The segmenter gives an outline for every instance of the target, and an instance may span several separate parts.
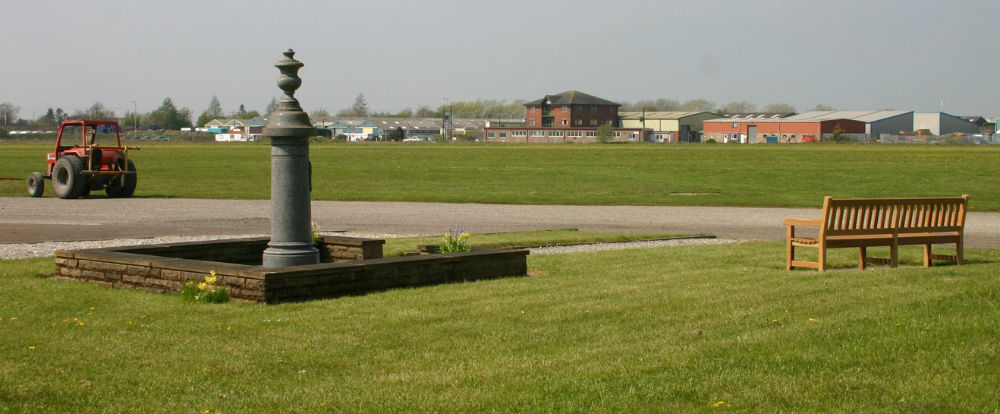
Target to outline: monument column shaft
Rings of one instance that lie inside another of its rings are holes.
[[[313,244],[311,230],[311,212],[309,188],[309,152],[308,141],[297,137],[284,139],[273,136],[271,156],[272,160],[271,185],[271,238],[263,258],[263,266],[272,267],[318,263],[318,251]]]

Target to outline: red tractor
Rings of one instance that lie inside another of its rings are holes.
[[[128,152],[131,148],[122,145],[119,126],[116,121],[73,120],[61,122],[56,142],[55,151],[47,154],[47,173],[33,172],[28,177],[27,184],[28,194],[33,197],[41,197],[44,191],[44,179],[51,179],[53,188],[58,198],[71,199],[88,196],[92,190],[104,189],[109,197],[129,197],[133,195],[137,182],[136,166],[128,158]]]

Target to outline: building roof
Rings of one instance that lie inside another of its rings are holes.
[[[797,114],[793,112],[784,113],[778,112],[747,112],[745,113],[739,113],[727,114],[724,118],[739,119],[771,119],[786,118]]]
[[[620,104],[577,91],[573,90],[551,95],[547,95],[540,99],[523,104],[526,106],[540,106],[544,103],[551,105],[604,105],[621,106]],[[549,99],[550,103],[545,102]]]
[[[844,119],[855,120],[869,123],[895,117],[906,114],[912,113],[914,111],[810,111],[805,113],[785,118],[789,121],[822,121]]]
[[[618,113],[621,120],[640,120],[644,115],[646,120],[677,120],[692,116],[704,114],[709,114],[715,116],[719,115],[705,111],[646,111],[645,113],[640,111],[627,111]]]

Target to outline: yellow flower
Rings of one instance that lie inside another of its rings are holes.
[[[34,346],[28,346],[28,348],[26,349],[30,350],[34,350],[37,348]]]
[[[809,318],[808,321],[809,322],[815,322],[817,321],[813,318]]]
[[[727,406],[729,405],[725,402],[723,401],[719,401],[717,402],[712,404],[713,409],[714,408],[718,408]]]
[[[10,321],[15,321],[19,319],[16,317],[12,317],[11,316]]]
[[[205,282],[201,282],[203,283],[198,283],[197,287],[200,291],[204,291],[206,289],[207,285]]]
[[[209,276],[205,276],[204,280],[207,284],[211,285],[215,284],[217,280],[216,273],[214,270],[211,270]]]

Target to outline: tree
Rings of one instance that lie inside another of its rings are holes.
[[[325,120],[331,118],[330,114],[327,110],[323,108],[319,108],[309,113],[309,117],[313,122]]]
[[[197,125],[201,127],[205,126],[206,125],[216,117],[211,117],[207,111],[203,111],[200,115],[197,120]]]
[[[54,110],[50,106],[47,110],[45,114],[40,117],[36,120],[35,119],[35,124],[40,125],[52,125],[57,124],[56,117]]]
[[[261,115],[258,111],[254,110],[249,110],[245,115],[246,119],[252,119],[261,117]]]
[[[818,104],[811,110],[814,111],[834,111],[835,109],[831,106],[823,104]]]
[[[100,102],[96,102],[84,111],[75,113],[70,117],[80,119],[105,120],[116,118],[113,110],[106,108],[104,104]]]
[[[4,125],[15,123],[18,118],[19,113],[21,108],[20,107],[9,102],[0,103],[0,116]]]
[[[405,133],[401,126],[395,129],[390,131],[387,135],[387,139],[391,141],[399,141],[403,139],[405,135]]]
[[[708,111],[710,112],[715,110],[715,104],[709,100],[698,98],[700,99],[695,99],[686,101],[681,105],[680,109],[687,111]]]
[[[268,116],[276,110],[279,104],[276,98],[272,96],[272,99],[265,109],[266,116]]]
[[[242,119],[246,119],[247,112],[243,104],[240,104],[237,113],[238,116],[235,118]]]
[[[611,141],[613,137],[613,128],[610,123],[606,123],[599,126],[596,131],[597,137],[598,142],[602,143],[606,143]]]
[[[773,103],[764,107],[763,112],[782,113],[792,113],[796,112],[795,107],[789,104],[785,103]]]
[[[720,110],[723,114],[745,113],[756,112],[756,105],[752,103],[744,101],[739,101],[735,102],[731,102],[723,106]]]
[[[210,118],[205,123],[213,119],[221,118],[225,117],[223,109],[219,100],[217,96],[213,95],[207,108],[203,114]],[[201,121],[201,117],[199,117],[199,124],[204,125]]]
[[[135,128],[139,125],[141,120],[140,115],[136,113],[131,111],[127,111],[124,116],[122,120],[122,125],[120,125],[124,128]]]
[[[421,106],[417,108],[416,112],[414,114],[415,117],[420,118],[426,118],[433,117],[434,113],[429,106],[425,105],[421,105]]]
[[[177,109],[169,97],[163,101],[160,107],[149,114],[148,118],[150,124],[164,129],[175,130],[185,127],[191,127],[191,111],[187,108]]]
[[[352,113],[356,116],[360,117],[364,117],[368,115],[369,111],[368,105],[365,97],[363,94],[359,94],[355,99],[354,103],[351,108]]]

